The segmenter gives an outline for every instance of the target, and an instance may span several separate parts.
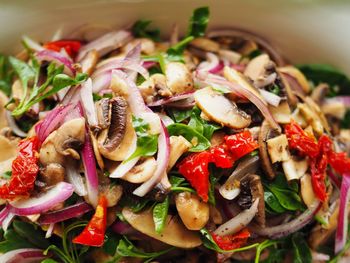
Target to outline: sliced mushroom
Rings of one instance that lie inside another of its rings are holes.
[[[12,167],[12,161],[16,158],[17,154],[17,148],[18,140],[11,140],[2,135],[0,135],[0,175],[1,175],[10,170],[12,170],[11,165]]]
[[[85,139],[85,118],[77,118],[66,122],[60,127],[56,130],[55,137],[53,143],[57,152],[65,156],[71,155],[75,159],[80,159],[80,155],[77,151],[83,146]]]
[[[90,50],[86,55],[80,62],[81,68],[82,73],[87,73],[85,74],[91,75],[93,72],[95,68],[99,58],[98,52],[95,50]]]
[[[148,157],[150,158],[147,158],[139,164],[135,166],[128,172],[123,176],[123,180],[133,183],[141,183],[145,182],[150,179],[153,175],[157,167],[157,163],[155,159],[152,157]]]
[[[306,206],[309,208],[315,201],[317,199],[314,193],[311,180],[311,176],[308,174],[303,175],[300,180],[301,196]]]
[[[56,137],[57,131],[54,131],[46,138],[41,147],[40,150],[39,157],[40,155],[40,163],[45,166],[49,165],[51,163],[57,163],[62,165],[64,162],[64,157],[62,154],[58,153],[55,147],[54,142]]]
[[[270,139],[266,141],[269,155],[270,159],[272,163],[287,161],[290,159],[290,154],[288,148],[288,141],[286,135],[283,134],[276,137]]]
[[[183,224],[178,216],[174,216],[168,215],[166,219],[165,226],[161,234],[156,234],[153,218],[152,210],[146,210],[142,212],[138,213],[134,213],[131,209],[126,207],[122,210],[122,214],[128,223],[134,228],[142,233],[167,244],[177,247],[187,249],[197,247],[202,244],[199,234],[197,232],[188,230]]]
[[[219,51],[220,47],[220,45],[216,42],[210,39],[201,37],[198,37],[191,41],[190,45],[196,48],[203,50],[207,52],[217,53]]]
[[[221,49],[218,53],[219,57],[223,59],[224,60],[229,61],[231,63],[235,64],[239,63],[239,62],[242,57],[242,55],[237,52],[231,50]]]
[[[43,182],[48,186],[56,185],[58,183],[64,181],[65,174],[65,170],[64,168],[61,164],[55,163],[51,163],[47,165],[47,166],[40,170],[40,173],[39,180]]]
[[[200,230],[205,226],[209,219],[209,205],[201,200],[197,195],[187,192],[183,192],[175,195],[175,199],[176,207],[180,217],[185,226],[190,230]]]
[[[99,190],[100,194],[105,196],[107,200],[107,207],[112,207],[117,205],[123,193],[123,187],[120,185],[112,184],[105,184],[101,185],[100,183],[99,188]]]
[[[101,169],[102,170],[104,170],[105,165],[101,154],[99,150],[97,138],[95,136],[90,130],[89,132],[90,136],[94,152],[96,160],[98,165]]]
[[[344,104],[341,102],[333,101],[335,102],[328,103],[324,103],[321,108],[323,113],[326,115],[334,117],[339,120],[341,120],[343,119],[345,115],[347,110]]]
[[[171,62],[166,65],[166,71],[165,73],[167,86],[173,94],[178,94],[193,90],[194,85],[191,73],[187,67],[183,63],[177,62]]]
[[[128,98],[129,90],[129,88],[127,84],[124,79],[122,79],[119,75],[115,74],[112,74],[111,84],[110,85],[110,89],[114,92],[116,96],[120,96],[126,99]]]
[[[262,54],[252,59],[247,65],[244,72],[244,75],[248,77],[255,82],[259,80],[260,78],[264,77],[266,70],[266,66],[270,63],[270,59],[268,55],[266,54]]]
[[[170,171],[180,157],[192,147],[192,144],[188,141],[182,136],[171,136],[170,139],[170,151],[169,160],[168,164],[167,171]]]
[[[1,129],[8,126],[8,123],[6,117],[6,110],[5,105],[7,104],[8,100],[7,96],[2,92],[0,90],[0,129]]]
[[[210,204],[209,207],[209,218],[212,223],[213,221],[213,223],[218,225],[223,223],[223,218],[220,212],[216,206]]]
[[[272,166],[270,158],[268,153],[266,141],[271,138],[273,137],[272,134],[272,129],[268,122],[265,120],[262,124],[259,135],[258,139],[259,147],[259,155],[261,159],[261,165],[263,169],[263,170],[269,178],[269,179],[273,179],[275,176],[275,172]]]
[[[285,67],[281,67],[280,66],[279,71],[290,76],[296,80],[297,81],[304,92],[306,94],[308,94],[310,91],[310,87],[308,82],[306,78],[301,71],[296,68],[296,67],[291,66],[287,66]]]
[[[276,122],[282,124],[286,124],[290,123],[292,117],[291,114],[291,110],[287,101],[283,101],[276,107],[269,105],[269,109],[271,114]]]
[[[154,75],[150,76],[150,80],[153,81],[154,85],[154,90],[155,88],[156,93],[163,97],[168,97],[172,95],[172,93],[170,89],[168,88],[165,75],[157,73],[158,74],[152,74]]]
[[[228,99],[223,95],[214,91],[211,87],[206,87],[195,92],[194,97],[197,105],[211,120],[221,124],[221,125],[236,129],[241,129],[249,126],[251,122],[251,117],[246,113],[238,108],[236,104]]]
[[[307,123],[311,124],[312,127],[315,133],[320,136],[321,135],[323,134],[324,128],[320,120],[319,115],[316,114],[307,104],[303,103],[299,103],[298,106],[298,108],[302,116],[303,116]]]
[[[147,104],[153,102],[157,94],[155,87],[154,81],[150,78],[140,84],[138,87],[142,96],[144,100]]]
[[[115,97],[109,100],[107,105],[106,100],[101,100],[100,107],[98,115],[99,123],[101,121],[101,128],[105,129],[98,137],[99,147],[101,152],[110,152],[116,149],[123,139],[126,129],[127,108],[127,104],[125,100],[121,97]]]
[[[258,211],[255,217],[255,219],[258,223],[260,226],[264,227],[266,222],[265,217],[265,207],[264,194],[264,190],[262,185],[260,176],[253,174],[249,175],[245,179],[249,181],[249,184],[252,197],[252,202],[253,202],[258,199],[259,199],[258,207]]]
[[[121,49],[125,53],[127,53],[128,52],[139,44],[141,44],[141,53],[142,53],[146,55],[152,55],[155,51],[155,44],[151,39],[145,38],[138,38],[131,41]]]
[[[318,104],[320,105],[321,104],[328,93],[330,89],[328,84],[324,83],[321,83],[312,91],[311,96],[312,100]]]

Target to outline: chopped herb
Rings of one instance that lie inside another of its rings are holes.
[[[275,95],[279,95],[281,91],[281,89],[278,85],[274,84],[270,89],[270,92],[274,93]]]
[[[149,25],[153,22],[149,20],[138,20],[133,24],[132,29],[131,29],[134,36],[137,37],[144,38],[148,38],[154,41],[160,41],[160,30],[158,29],[149,29]]]

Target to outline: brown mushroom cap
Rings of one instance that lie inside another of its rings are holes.
[[[250,181],[249,182],[249,183],[251,191],[252,199],[253,202],[257,199],[259,198],[258,211],[255,217],[255,219],[258,223],[260,226],[264,227],[266,222],[265,217],[265,207],[264,194],[264,190],[262,185],[260,176],[253,174],[252,174],[245,178]]]

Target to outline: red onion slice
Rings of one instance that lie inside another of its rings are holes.
[[[36,53],[36,56],[39,61],[45,61],[54,62],[58,65],[64,65],[64,72],[69,75],[74,76],[75,74],[75,69],[74,69],[72,60],[68,57],[58,52],[50,50],[43,50]]]
[[[91,142],[90,136],[88,132],[86,132],[85,138],[85,142],[82,151],[82,158],[87,184],[87,195],[89,200],[94,207],[96,207],[98,202],[98,176],[96,168],[96,164],[95,157]]]
[[[6,231],[7,231],[7,230],[15,216],[15,214],[11,212],[4,218],[3,222],[2,220],[2,225],[1,225],[3,230]]]
[[[31,263],[40,262],[44,259],[48,257],[44,255],[42,250],[38,249],[30,248],[23,248],[21,249],[12,250],[0,256],[0,262],[5,263]]]
[[[6,205],[1,211],[0,214],[0,224],[1,226],[4,220],[10,212],[10,210],[9,206]]]
[[[52,224],[50,224],[46,232],[45,237],[46,238],[50,238],[52,235],[55,225],[53,222]]]
[[[236,233],[242,229],[250,223],[255,216],[258,210],[258,208],[259,198],[257,198],[251,206],[250,208],[243,211],[236,216],[231,219],[218,227],[214,232],[216,234],[222,236],[228,235]]]
[[[46,192],[39,195],[39,196],[21,200],[17,200],[9,203],[10,208],[12,213],[22,216],[37,214],[42,213],[52,208],[58,204],[65,201],[73,194],[74,190],[72,185],[64,182],[60,182]]]
[[[77,61],[79,61],[90,51],[95,49],[98,52],[100,56],[102,56],[108,53],[113,50],[118,48],[124,45],[132,39],[132,36],[130,32],[122,30],[118,31],[116,31],[110,32],[104,35],[85,45],[81,48],[77,57]]]
[[[147,69],[151,68],[152,67],[157,65],[158,63],[154,61],[143,61],[142,66]]]
[[[199,64],[197,68],[197,70],[207,72],[213,73],[213,74],[217,72],[219,70],[217,70],[220,64],[220,60],[219,59],[215,54],[207,52],[206,55],[207,61],[204,61]],[[222,66],[221,69],[223,68]],[[216,72],[213,72],[214,71]]]
[[[229,81],[222,77],[216,75],[210,74],[206,74],[200,73],[198,72],[196,77],[201,81],[202,81],[209,85],[217,85],[229,87],[232,91],[234,93],[239,97],[243,97],[249,100],[259,109],[262,114],[270,124],[272,128],[277,130],[280,131],[281,129],[279,125],[276,122],[270,112],[265,102],[263,101],[250,90],[242,86],[235,83]]]
[[[97,93],[108,88],[109,88],[112,78],[112,72],[104,72],[104,73],[99,75],[92,79],[92,83],[93,87],[92,89],[94,93]]]
[[[6,110],[5,114],[6,118],[7,121],[9,126],[13,132],[15,134],[20,137],[27,137],[27,133],[21,130],[18,126],[13,116],[12,116],[10,111]]]
[[[51,224],[61,222],[69,219],[78,217],[94,209],[91,206],[85,202],[81,202],[71,206],[63,208],[64,209],[54,211],[43,214],[40,216],[39,221],[40,224]]]
[[[98,122],[97,120],[97,116],[95,107],[92,94],[92,82],[91,78],[88,78],[82,85],[80,91],[80,95],[83,108],[87,118],[87,120],[90,126],[97,126]]]
[[[82,177],[79,172],[77,167],[71,162],[67,162],[65,166],[66,176],[68,182],[73,185],[74,189],[74,192],[80,196],[86,196],[87,194],[86,186]]]
[[[335,252],[336,254],[340,252],[344,247],[346,242],[347,237],[348,221],[348,206],[350,198],[350,174],[343,174],[343,176],[340,191],[340,202],[339,209],[338,222],[335,240]]]
[[[261,236],[270,237],[268,238],[276,239],[284,237],[298,231],[299,230],[308,224],[313,220],[314,216],[317,212],[321,206],[320,202],[316,201],[315,203],[310,206],[310,208],[305,211],[299,216],[293,220],[289,222],[276,226],[263,228],[259,226],[251,226],[250,229],[255,233]]]
[[[190,91],[192,92],[187,92],[180,94],[175,95],[169,98],[166,98],[158,100],[154,102],[149,103],[146,105],[152,107],[164,105],[171,103],[180,101],[186,99],[190,98],[194,99],[193,98],[194,91]]]
[[[282,98],[271,92],[269,92],[265,90],[261,89],[259,89],[259,91],[261,95],[267,103],[275,107],[277,107],[280,103],[282,99]]]
[[[158,138],[158,145],[157,162],[157,166],[156,170],[151,178],[136,189],[132,193],[136,195],[142,197],[146,194],[158,183],[159,183],[162,178],[166,172],[166,169],[168,165],[169,160],[170,148],[170,144],[169,135],[162,121],[161,124],[161,132]]]

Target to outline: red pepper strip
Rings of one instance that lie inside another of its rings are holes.
[[[225,136],[225,142],[227,145],[231,153],[234,160],[238,160],[240,158],[253,151],[259,147],[258,143],[254,139],[249,131],[243,131],[243,132],[228,136]]]
[[[298,150],[301,154],[306,155],[311,157],[315,157],[319,154],[319,149],[317,144],[314,139],[309,136],[293,119],[291,123],[285,126],[285,133],[288,139],[289,148]]]
[[[350,171],[350,159],[345,152],[335,153],[336,152],[331,152],[329,156],[329,161],[330,165],[334,168],[334,170],[340,174],[349,173]]]
[[[208,166],[211,156],[210,152],[203,151],[205,152],[195,153],[188,156],[184,159],[182,161],[179,165],[179,171],[189,182],[194,188],[197,192],[199,197],[201,197],[204,202],[208,202],[209,182],[209,175]]]
[[[33,190],[37,174],[39,170],[38,159],[39,141],[36,136],[30,138],[24,139],[19,142],[19,153],[15,160],[12,163],[12,175],[10,181],[0,187],[0,198],[5,199],[12,200],[17,197],[22,196],[29,196],[31,190]]]
[[[105,196],[101,196],[97,207],[95,213],[92,218],[88,224],[84,229],[81,234],[73,239],[73,243],[82,244],[82,245],[100,247],[103,245],[104,241],[107,221],[107,200]]]
[[[58,52],[63,48],[66,50],[67,54],[73,58],[75,58],[79,51],[81,46],[81,42],[80,41],[70,40],[59,40],[57,41],[49,42],[44,44],[44,48]]]
[[[210,162],[212,162],[214,163],[216,167],[225,168],[229,168],[233,166],[234,160],[230,153],[226,144],[222,144],[211,148],[209,151],[211,155]]]
[[[212,236],[216,244],[223,250],[231,250],[239,248],[243,246],[247,241],[250,236],[250,233],[247,228],[245,228],[239,232],[231,235],[221,236],[212,233]]]

